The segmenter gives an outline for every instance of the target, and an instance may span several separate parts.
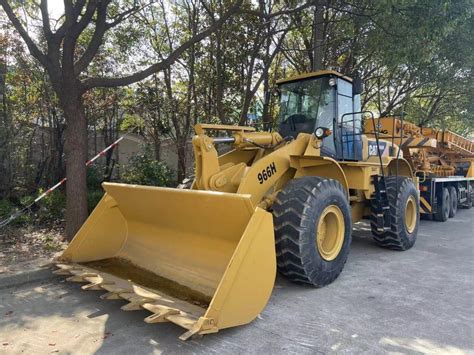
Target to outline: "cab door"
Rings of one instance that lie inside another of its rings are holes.
[[[337,83],[337,92],[336,119],[337,123],[335,129],[336,148],[337,160],[345,160],[358,161],[362,159],[361,118],[361,114],[354,114],[354,112],[360,112],[360,95],[352,96],[352,84],[344,79],[338,78]]]

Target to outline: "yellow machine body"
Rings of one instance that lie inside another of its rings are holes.
[[[193,141],[195,160],[195,180],[190,190],[108,183],[104,183],[105,196],[56,263],[58,274],[70,275],[69,280],[88,283],[82,288],[107,291],[103,298],[127,300],[124,310],[146,309],[153,313],[144,320],[150,323],[169,321],[175,323],[186,329],[181,339],[251,322],[263,310],[271,294],[276,274],[276,262],[273,220],[270,210],[277,194],[290,180],[305,176],[318,176],[338,180],[343,187],[352,208],[352,221],[356,222],[371,213],[367,203],[374,192],[372,177],[383,173],[389,175],[396,169],[399,174],[412,177],[411,169],[396,146],[386,144],[379,158],[370,154],[368,146],[375,140],[362,135],[362,159],[358,161],[339,161],[321,154],[322,140],[309,133],[301,133],[292,140],[286,140],[275,132],[257,132],[251,127],[227,126],[197,124]],[[232,149],[220,156],[215,146],[219,140],[232,142]],[[212,138],[208,131],[226,131],[229,135],[218,138]]]

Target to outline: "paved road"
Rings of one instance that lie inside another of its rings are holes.
[[[118,309],[124,302],[100,300],[98,291],[81,291],[78,284],[69,283],[45,270],[33,270],[29,273],[0,279],[0,353],[112,353],[117,354],[152,353],[213,353],[224,354],[247,353],[361,353],[474,353],[474,286],[474,209],[459,211],[455,218],[446,223],[422,221],[417,243],[413,249],[406,252],[392,252],[374,246],[366,224],[359,225],[354,233],[351,254],[343,272],[336,282],[323,289],[314,289],[291,284],[279,276],[269,304],[259,318],[250,325],[231,329],[196,340],[182,342],[177,339],[183,329],[171,324],[148,325],[142,321],[150,313],[138,311],[125,312]]]

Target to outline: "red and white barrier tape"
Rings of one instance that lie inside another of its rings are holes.
[[[9,217],[1,221],[0,222],[0,228],[5,226],[20,216],[28,210],[35,204],[51,193],[66,182],[68,178],[64,178],[40,195],[31,203],[25,207],[21,210],[16,212]],[[121,141],[125,138],[127,134],[126,134],[120,138],[100,152],[95,156],[86,162],[86,167],[88,167],[94,163],[98,158],[104,156],[110,150],[116,147],[119,143]]]

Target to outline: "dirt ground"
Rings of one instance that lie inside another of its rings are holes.
[[[51,227],[28,226],[28,227],[10,227],[0,229],[0,276],[5,276],[34,269],[48,262],[65,248],[66,244],[63,240],[63,229],[61,226]]]

